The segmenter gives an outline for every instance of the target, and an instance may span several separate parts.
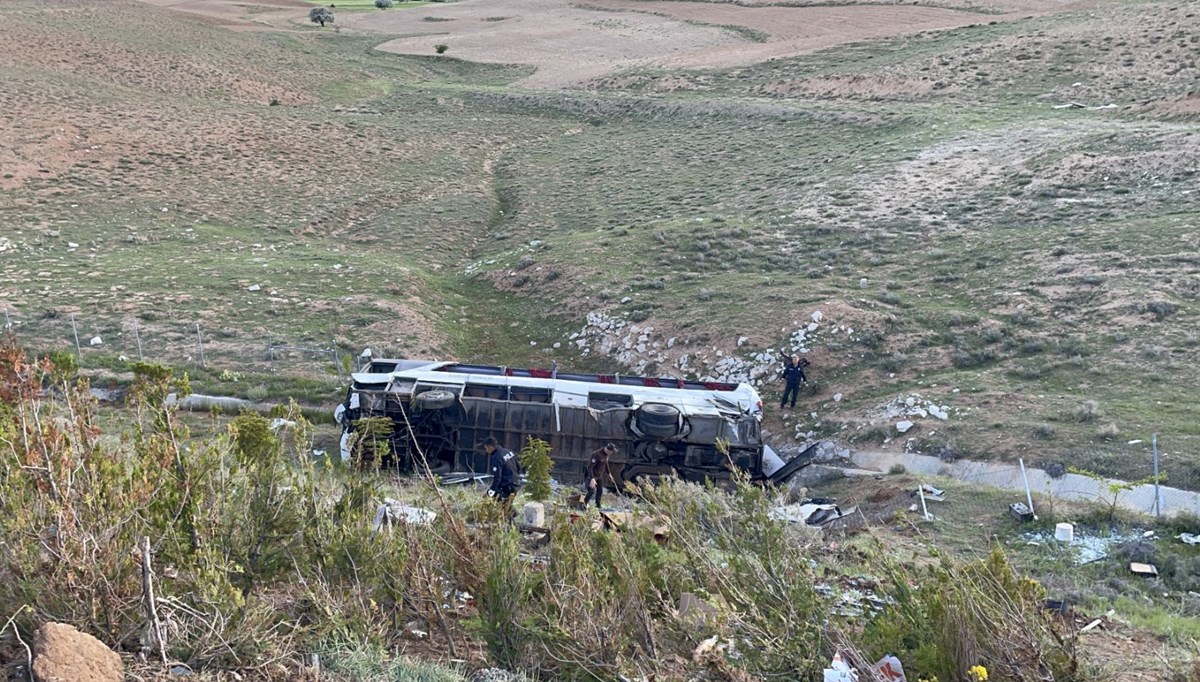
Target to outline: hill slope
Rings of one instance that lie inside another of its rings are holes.
[[[781,348],[803,348],[812,358],[814,384],[797,418],[768,417],[781,441],[812,434],[964,455],[1024,455],[1045,463],[1081,463],[1136,477],[1150,466],[1142,445],[1117,445],[1160,433],[1170,455],[1174,483],[1186,485],[1199,465],[1187,453],[1196,441],[1197,16],[1182,2],[1112,3],[879,40],[725,69],[683,69],[654,59],[569,89],[531,91],[515,85],[533,68],[389,54],[372,49],[390,36],[346,29],[339,34],[305,27],[299,9],[286,33],[228,31],[208,19],[127,2],[5,2],[0,13],[9,29],[0,56],[0,220],[15,227],[6,236],[0,300],[21,322],[18,333],[43,344],[71,345],[67,312],[90,325],[79,333],[119,339],[127,355],[134,324],[171,360],[183,362],[190,326],[199,321],[213,340],[218,366],[261,365],[271,339],[310,345],[336,338],[344,353],[369,347],[509,363],[564,364],[755,379],[771,392],[771,357]],[[930,417],[902,439],[891,429],[891,400],[915,393],[951,410],[946,423]],[[469,6],[397,10],[340,19],[368,30],[384,31],[396,11],[427,17]]]

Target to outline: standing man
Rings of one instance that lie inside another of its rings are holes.
[[[500,446],[497,440],[489,436],[483,443],[483,448],[490,458],[489,466],[492,477],[492,482],[486,494],[505,506],[516,492],[519,485],[519,463],[516,455],[510,450]]]
[[[615,481],[612,477],[609,467],[609,459],[616,451],[616,446],[610,442],[603,447],[593,452],[587,468],[588,480],[588,489],[584,501],[585,508],[594,493],[597,510],[601,507],[601,499],[604,486],[606,481],[611,481],[610,490],[616,491]]]
[[[787,405],[790,396],[790,406],[793,410],[801,388],[806,381],[804,369],[810,362],[806,359],[801,359],[799,355],[793,354],[788,358],[784,358],[784,364],[783,377],[785,381],[785,389],[780,406],[782,410]]]

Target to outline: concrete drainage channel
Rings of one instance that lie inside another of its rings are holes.
[[[901,465],[910,474],[942,476],[974,484],[1021,492],[1023,497],[1025,487],[1020,466],[1015,463],[997,463],[966,460],[947,462],[933,456],[908,453],[863,452],[850,452],[848,459],[853,469],[875,471],[883,473]],[[1106,484],[1085,476],[1069,473],[1056,478],[1040,469],[1026,467],[1031,492],[1057,499],[1092,502],[1112,499]],[[1200,493],[1159,485],[1159,508],[1164,517],[1183,513],[1200,514]],[[1117,506],[1130,511],[1151,515],[1155,513],[1155,485],[1146,483],[1121,494]]]

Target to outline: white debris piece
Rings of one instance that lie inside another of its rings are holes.
[[[383,504],[379,505],[372,526],[373,531],[379,532],[385,525],[390,526],[395,523],[401,522],[413,525],[430,525],[436,517],[436,513],[426,509],[405,505],[398,501],[387,497]]]
[[[261,290],[261,286],[257,284],[253,284],[247,287],[247,291],[254,292]]]
[[[97,346],[102,345],[103,342],[100,336],[95,336],[90,339],[89,344],[92,346]]]
[[[913,421],[903,420],[896,423],[895,426],[896,430],[900,433],[905,433],[911,429],[914,425]]]

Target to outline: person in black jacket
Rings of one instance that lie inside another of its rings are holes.
[[[804,369],[810,362],[806,359],[801,359],[799,355],[793,354],[790,358],[784,357],[783,377],[785,381],[785,388],[780,405],[781,409],[787,406],[790,397],[790,407],[794,409],[801,387],[806,381]]]
[[[519,464],[516,454],[507,448],[501,447],[495,438],[489,437],[483,442],[483,448],[490,458],[489,468],[492,476],[492,482],[487,492],[488,496],[501,503],[507,503],[516,492],[519,486]]]
[[[609,468],[609,459],[616,451],[616,446],[612,443],[607,443],[605,446],[593,452],[588,465],[588,489],[584,501],[585,508],[594,493],[597,509],[601,508],[601,497],[606,483],[610,483],[610,491],[615,491],[616,487]]]

